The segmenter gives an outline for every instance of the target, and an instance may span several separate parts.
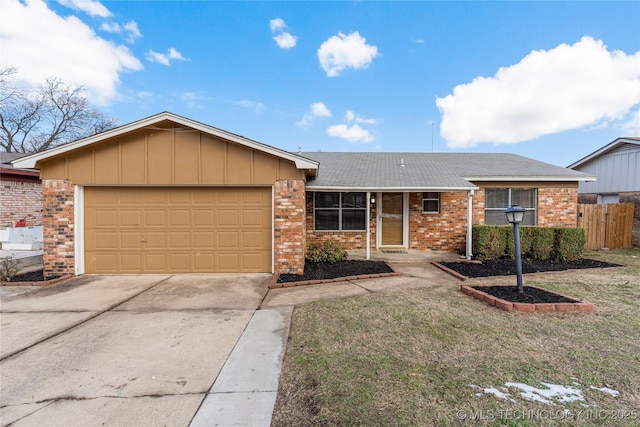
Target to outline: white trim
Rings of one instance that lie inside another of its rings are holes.
[[[466,247],[466,259],[471,261],[472,255],[472,232],[473,210],[473,200],[474,190],[470,190],[468,193],[467,206],[467,224]]]
[[[636,138],[626,138],[622,137],[617,139],[606,145],[577,161],[566,167],[572,169],[576,168],[605,153],[616,148],[618,145],[627,144],[631,144],[640,145],[640,139]]]
[[[271,253],[272,251],[271,262],[271,274],[275,274],[275,254],[276,250],[275,243],[275,231],[274,233],[275,225],[275,185],[271,185],[271,191],[272,195],[271,202],[271,232],[272,248]],[[305,243],[306,241],[306,234],[305,236]]]
[[[464,179],[469,181],[492,182],[538,182],[566,182],[589,181],[596,181],[596,176],[584,174],[586,175],[582,177],[554,176],[525,176],[527,177],[519,176],[491,176],[485,177],[479,176],[463,177]],[[479,189],[477,187],[473,189]],[[469,190],[470,188],[465,189]]]
[[[374,187],[346,187],[324,186],[319,186],[307,185],[306,190],[309,191],[319,191],[354,192],[362,192],[366,191],[375,192],[435,192],[462,191],[466,191],[479,189],[480,188],[472,184],[464,187],[427,187],[429,188],[421,187],[390,187],[386,188]]]
[[[269,146],[223,130],[167,112],[159,114],[106,131],[96,135],[56,147],[49,150],[18,159],[13,166],[17,168],[35,168],[37,162],[94,144],[109,138],[113,138],[167,120],[245,146],[255,150],[293,161],[298,169],[305,169],[317,171],[319,167],[319,163],[313,160]]]
[[[84,233],[84,187],[80,185],[74,185],[74,263],[75,275],[79,275],[84,274],[85,270]]]
[[[377,212],[376,249],[391,247],[397,247],[400,245],[383,245],[381,239],[382,241],[382,198],[384,193],[397,193],[398,191],[377,192]],[[403,241],[401,247],[408,248],[409,236],[409,192],[401,192],[403,197]]]
[[[366,255],[366,260],[370,260],[370,246],[371,242],[370,229],[370,207],[371,209],[370,201],[371,193],[367,191],[366,195],[367,199],[366,206],[367,204],[366,215],[366,251],[365,249]]]

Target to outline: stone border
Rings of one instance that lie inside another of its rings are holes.
[[[7,281],[0,282],[0,286],[36,286],[40,287],[44,286],[48,286],[67,279],[73,277],[73,275],[63,275],[65,276],[58,277],[54,279],[42,281],[15,282],[5,282]]]
[[[293,287],[331,283],[336,283],[356,280],[376,278],[398,276],[404,275],[402,273],[398,272],[394,265],[387,263],[387,265],[394,271],[389,273],[381,273],[352,276],[340,277],[332,279],[312,280],[282,283],[278,283],[279,273],[274,274],[269,284],[269,289],[276,289]]]
[[[435,261],[432,261],[431,264],[445,272],[449,274],[462,281],[465,281],[469,279],[468,277],[461,274]]]
[[[583,312],[591,312],[595,310],[595,305],[586,301],[579,301],[556,292],[550,291],[536,286],[526,285],[529,287],[534,288],[559,296],[573,300],[573,302],[557,303],[514,303],[495,297],[473,287],[489,287],[489,285],[485,286],[479,285],[473,286],[465,285],[461,285],[460,290],[466,295],[471,296],[490,305],[509,312],[513,311],[528,312],[572,312],[576,311]],[[503,285],[506,286],[513,286],[511,285]]]

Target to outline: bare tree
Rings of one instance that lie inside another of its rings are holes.
[[[31,92],[14,84],[9,80],[16,72],[16,68],[4,66],[0,70],[0,149],[7,152],[20,152],[29,153],[43,151],[59,145],[96,134],[115,127],[116,121],[107,117],[96,109],[91,107],[89,101],[82,95],[84,88],[80,86],[71,86],[64,83],[59,79],[50,77],[36,90]]]

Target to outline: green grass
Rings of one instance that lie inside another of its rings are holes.
[[[525,275],[525,284],[539,286],[594,303],[597,311],[590,313],[507,313],[461,294],[457,285],[435,284],[427,288],[322,301],[300,306],[295,309],[273,420],[273,426],[317,425],[382,426],[454,426],[458,425],[503,426],[552,425],[627,426],[640,425],[640,250],[618,250],[605,252],[590,252],[586,256],[626,265],[620,268]],[[587,408],[576,402],[551,406],[523,399],[515,389],[508,390],[513,402],[490,395],[475,396],[480,391],[471,386],[500,388],[507,382],[518,382],[541,388],[543,382],[581,388],[587,404],[598,406]],[[601,387],[606,384],[621,393],[615,398],[589,387]],[[474,279],[470,284],[490,283],[496,279]],[[551,416],[566,409],[574,415]],[[605,412],[586,413],[588,409]]]

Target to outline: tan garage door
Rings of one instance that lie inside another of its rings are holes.
[[[198,188],[110,187],[86,187],[84,195],[85,253],[85,272],[90,273],[152,273],[207,272],[270,272],[272,263],[271,246],[271,188]]]

